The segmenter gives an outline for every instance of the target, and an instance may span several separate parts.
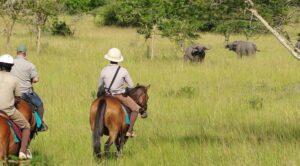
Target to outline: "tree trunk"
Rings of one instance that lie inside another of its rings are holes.
[[[254,16],[258,18],[261,23],[273,34],[282,45],[286,47],[291,54],[298,60],[300,60],[300,50],[293,45],[292,43],[287,40],[282,36],[273,28],[268,24],[268,22],[261,17],[256,10],[256,9],[251,8],[253,9],[248,9]],[[245,2],[250,4],[253,8],[254,4],[251,0],[250,0],[245,0]]]
[[[155,59],[154,58],[154,45],[155,35],[157,27],[156,23],[154,26],[153,24],[153,28],[151,38],[151,60]]]
[[[10,25],[9,20],[6,24],[6,29],[5,27],[6,31],[5,29],[6,43],[6,51],[10,50],[9,49],[9,46],[12,34],[12,32],[15,22],[15,20],[13,20],[13,21]]]
[[[41,38],[41,26],[39,25],[37,25],[37,40],[36,38],[37,42],[36,40],[37,50],[37,54],[41,53],[40,52]]]

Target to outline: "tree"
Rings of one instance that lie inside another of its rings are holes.
[[[5,44],[6,42],[6,50],[8,50],[14,26],[17,20],[21,18],[24,14],[26,10],[26,5],[25,0],[0,0],[0,16],[4,24],[4,34],[6,39]]]
[[[32,25],[35,29],[36,35],[36,39],[37,53],[41,52],[40,51],[41,39],[41,34],[46,24],[46,23],[50,17],[55,17],[58,12],[61,6],[60,5],[60,0],[28,0],[28,5],[30,9],[30,13],[28,16],[30,21]]]
[[[196,11],[192,9],[193,5],[197,5],[194,2],[186,0],[185,1],[179,0],[172,1],[150,0],[117,0],[116,3],[111,4],[104,13],[104,24],[110,25],[115,24],[121,26],[133,26],[138,27],[137,32],[144,35],[146,40],[151,39],[151,60],[154,56],[154,48],[155,36],[159,35],[170,38],[172,40],[184,46],[184,44],[186,41],[196,37],[198,28],[194,23],[191,11]]]
[[[273,28],[272,28],[266,20],[258,14],[257,10],[254,7],[254,2],[253,4],[252,0],[245,0],[245,3],[248,3],[250,6],[250,8],[248,9],[253,15],[257,17],[262,24],[275,36],[282,45],[286,47],[291,54],[297,59],[300,60],[300,49],[296,48],[293,44],[279,33]]]
[[[248,10],[249,6],[244,0],[213,0],[209,1],[205,0],[149,0],[116,0],[116,3],[107,8],[104,14],[104,24],[124,26],[133,26],[138,27],[138,32],[145,35],[146,39],[152,38],[152,42],[156,33],[169,38],[177,43],[180,43],[184,45],[198,36],[198,32],[205,31],[221,33],[225,35],[225,38],[228,42],[230,34],[237,33],[241,33],[245,35],[247,39],[256,34],[267,33],[267,30],[260,21],[254,17],[255,15]],[[278,0],[255,0],[255,8],[259,11],[261,16],[272,26],[280,31],[281,27],[289,22],[291,8],[295,8],[299,10],[299,0],[290,0],[286,1]]]

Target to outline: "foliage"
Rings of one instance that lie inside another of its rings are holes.
[[[67,12],[71,14],[81,13],[82,12],[86,12],[96,8],[105,4],[106,4],[106,0],[64,0],[64,5],[66,9]]]
[[[116,0],[116,2],[107,6],[105,11],[103,14],[105,25],[132,26],[139,27],[138,32],[145,35],[148,39],[153,29],[153,25],[157,25],[163,36],[167,36],[176,41],[197,37],[196,32],[199,31],[208,31],[221,33],[225,35],[229,35],[233,33],[243,33],[248,39],[255,34],[265,32],[264,28],[252,15],[247,9],[251,7],[242,0],[230,0],[214,1],[196,0],[192,1],[186,0],[176,0],[172,1],[162,0]],[[259,12],[272,26],[279,27],[286,24],[289,21],[288,14],[290,7],[298,5],[298,0],[292,0],[288,1],[276,0],[271,1],[267,0],[262,1],[256,0],[255,2],[255,7]]]
[[[106,0],[90,0],[89,5],[91,10],[92,9],[97,8],[97,7],[102,6],[106,4]]]
[[[74,34],[74,32],[70,29],[69,25],[67,25],[64,21],[60,21],[56,19],[55,19],[52,24],[51,28],[51,32],[53,35],[64,36],[73,36]]]
[[[89,10],[89,1],[91,0],[65,0],[64,4],[66,8],[69,13],[74,14],[80,12],[85,12]]]
[[[104,24],[107,25],[129,26],[133,26],[138,27],[138,33],[143,34],[146,39],[150,38],[152,33],[158,28],[161,32],[161,35],[169,38],[177,42],[180,42],[188,39],[197,37],[196,31],[198,30],[197,24],[199,23],[195,23],[190,16],[194,12],[186,12],[191,10],[192,6],[194,5],[193,2],[187,1],[181,1],[179,0],[171,2],[170,1],[152,0],[133,0],[129,1],[123,0],[119,0],[108,6],[103,14],[104,18]]]
[[[61,8],[60,2],[62,1],[60,0],[28,0],[27,2],[29,11],[26,17],[26,22],[30,22],[30,25],[34,27],[36,33],[36,37],[37,41],[36,42],[37,46],[37,50],[38,54],[40,52],[41,38],[41,34],[44,29],[46,24],[50,17],[51,18],[56,17]]]
[[[26,7],[27,4],[25,0],[1,0],[0,3],[0,15],[1,21],[4,25],[4,32],[3,30],[6,40],[6,49],[8,49],[12,34],[13,34],[13,29],[16,22],[16,21],[20,19],[25,15]]]

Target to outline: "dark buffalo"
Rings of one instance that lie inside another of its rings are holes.
[[[237,53],[240,57],[245,56],[251,55],[255,55],[256,53],[257,50],[258,52],[256,45],[254,43],[246,41],[235,41],[231,43],[226,45],[225,48],[229,48],[228,49],[233,51]]]
[[[209,49],[208,48],[204,46],[200,45],[193,45],[189,47],[185,50],[184,59],[186,61],[191,60],[189,61],[198,62],[202,62],[204,60],[205,56],[205,51]]]

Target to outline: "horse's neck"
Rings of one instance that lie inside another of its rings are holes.
[[[138,91],[140,91],[138,87],[137,87],[133,89],[132,90],[130,94],[129,92],[129,95],[132,99],[136,101],[140,95],[141,92]]]

